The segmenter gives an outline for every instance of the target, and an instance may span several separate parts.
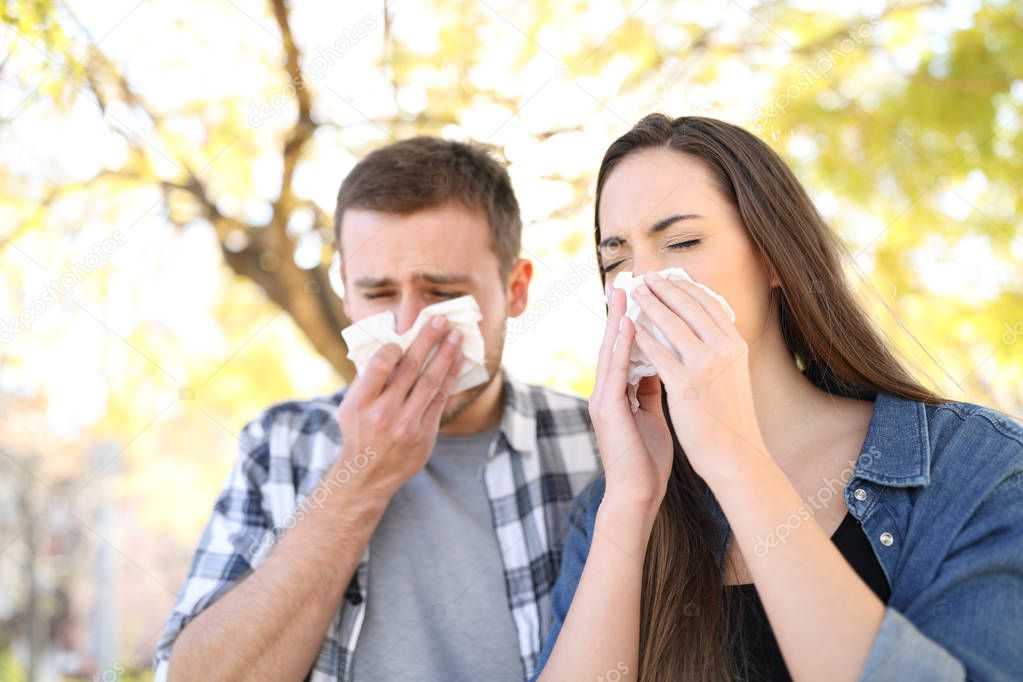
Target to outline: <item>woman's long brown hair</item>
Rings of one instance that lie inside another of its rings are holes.
[[[843,245],[821,217],[806,192],[781,158],[765,143],[740,127],[705,117],[669,118],[661,114],[650,114],[610,145],[600,166],[596,187],[595,244],[600,242],[599,207],[602,189],[610,173],[625,156],[643,149],[667,148],[701,161],[710,172],[719,192],[734,206],[761,260],[781,283],[771,290],[771,306],[777,305],[777,318],[793,360],[812,383],[831,394],[870,399],[878,390],[935,405],[946,401],[920,384],[892,353],[847,284],[842,269]],[[672,429],[674,459],[664,499],[653,526],[645,560],[640,614],[639,675],[640,681],[717,681],[745,677],[743,656],[733,659],[731,647],[742,632],[728,616],[730,591],[724,589],[723,549],[710,514],[708,487],[692,468]],[[667,417],[667,397],[662,390],[662,403]]]

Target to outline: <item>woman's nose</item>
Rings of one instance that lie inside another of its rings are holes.
[[[642,275],[648,272],[662,270],[665,266],[659,257],[652,255],[634,255],[632,263],[633,268],[632,272],[634,276]]]

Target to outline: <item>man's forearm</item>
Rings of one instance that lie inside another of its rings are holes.
[[[191,622],[182,632],[173,648],[168,673],[169,680],[231,680],[244,679],[301,680],[312,666],[327,629],[338,609],[338,604],[389,501],[389,496],[358,473],[324,497],[316,496],[319,506],[308,506],[314,495],[309,496],[303,518],[288,531],[260,566]],[[338,469],[336,464],[324,479],[334,475]]]

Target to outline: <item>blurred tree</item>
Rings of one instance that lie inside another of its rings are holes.
[[[124,74],[123,67],[109,58],[67,5],[41,2],[8,3],[4,17],[30,41],[39,39],[60,58],[50,65],[55,74],[67,79],[53,95],[69,96],[68,89],[94,102],[128,146],[128,156],[119,170],[104,168],[79,184],[55,186],[48,194],[41,209],[65,192],[87,190],[113,178],[160,188],[170,221],[181,225],[200,216],[212,226],[221,244],[224,261],[235,273],[258,284],[267,297],[288,313],[314,346],[347,380],[355,375],[337,331],[347,325],[338,298],[329,285],[327,271],[328,259],[310,268],[299,268],[293,257],[297,237],[288,234],[288,224],[299,209],[313,213],[313,228],[330,240],[330,217],[314,203],[296,197],[292,185],[295,169],[319,123],[313,120],[311,97],[303,81],[299,51],[291,31],[288,5],[282,0],[269,3],[280,34],[284,78],[288,78],[298,113],[292,126],[283,133],[280,148],[280,182],[268,223],[253,223],[223,210],[204,170],[221,151],[241,134],[237,130],[244,113],[239,103],[227,102],[230,111],[218,121],[215,115],[205,122],[201,144],[193,147],[173,131],[172,121],[183,114],[209,113],[215,102],[186,102],[180,111],[161,111],[149,103]],[[140,115],[152,134],[146,138],[121,125],[110,107],[115,104]],[[71,48],[59,20],[71,22],[85,37],[85,44]],[[38,210],[19,229],[25,229],[33,222],[46,222]],[[173,167],[161,170],[153,160],[158,154]],[[6,239],[13,241],[18,235],[18,229]]]
[[[913,12],[902,11],[882,22],[872,16],[833,32],[826,24],[802,37],[794,59],[778,73],[785,86],[756,119],[765,137],[788,142],[782,148],[817,195],[835,199],[831,221],[842,231],[864,273],[869,273],[899,321],[884,316],[890,330],[899,324],[925,342],[906,347],[953,399],[975,398],[1018,410],[1022,402],[1023,362],[1018,343],[1023,337],[1023,240],[1023,73],[1023,2],[982,3],[969,11],[963,6],[926,3]],[[785,26],[812,27],[820,17],[786,8],[777,17]],[[992,371],[978,371],[988,362]]]
[[[509,164],[525,217],[524,254],[537,264],[533,298],[552,302],[517,327],[508,355],[521,352],[538,379],[588,395],[595,352],[603,310],[590,242],[594,175],[606,145],[649,111],[722,117],[755,131],[787,159],[850,249],[856,282],[892,341],[949,397],[993,404],[1018,414],[1023,404],[1023,238],[1019,217],[1023,208],[1023,1],[850,3],[810,9],[808,3],[627,0],[588,2],[404,0],[374,4],[233,0],[227,3],[90,3],[55,0],[0,0],[5,33],[0,48],[0,310],[48,310],[8,343],[12,314],[0,315],[0,401],[35,404],[33,426],[12,445],[1,428],[0,447],[44,454],[41,479],[71,481],[68,513],[77,533],[98,542],[92,515],[102,496],[94,482],[123,459],[112,489],[132,551],[117,570],[151,609],[124,618],[134,637],[129,653],[159,629],[197,533],[233,459],[238,426],[272,401],[327,388],[354,375],[339,333],[344,326],[331,221],[338,184],[356,159],[373,147],[414,134],[435,134],[484,142]],[[126,242],[51,303],[39,293],[64,270],[82,269],[84,244],[113,234]],[[123,446],[98,465],[86,455],[108,437]],[[153,529],[165,531],[172,542],[152,543]]]
[[[527,83],[539,60],[550,62],[546,80],[571,80],[593,97],[590,110],[609,112],[623,125],[633,122],[614,113],[609,102],[647,97],[653,108],[670,99],[667,90],[724,88],[737,60],[770,76],[773,98],[754,112],[753,125],[770,140],[795,137],[812,155],[797,157],[782,148],[810,185],[888,227],[871,247],[877,276],[904,296],[926,294],[912,261],[918,248],[938,237],[949,250],[969,219],[972,235],[984,235],[996,253],[1005,254],[1015,238],[1011,222],[1019,210],[1019,124],[1021,25],[1020,2],[984,3],[972,13],[934,1],[892,4],[878,13],[857,15],[844,7],[824,14],[770,1],[749,7],[700,5],[687,14],[667,3],[606,3],[598,9],[612,18],[602,21],[587,4],[439,2],[424,8],[388,2],[334,33],[341,37],[325,51],[293,30],[295,7],[281,0],[232,13],[237,21],[253,20],[273,37],[263,88],[272,93],[258,105],[236,93],[192,99],[182,92],[176,106],[156,106],[147,94],[153,85],[133,82],[127,65],[111,59],[66,3],[6,1],[5,21],[52,59],[46,93],[67,107],[76,96],[91,99],[127,144],[128,154],[119,167],[105,167],[78,183],[58,183],[24,209],[27,218],[5,237],[13,242],[29,226],[46,222],[46,208],[65,193],[102,190],[112,181],[157,186],[169,220],[182,225],[199,218],[212,226],[230,270],[258,285],[266,296],[290,316],[316,349],[345,379],[353,377],[338,330],[347,324],[329,274],[332,246],[331,204],[295,190],[296,175],[303,163],[329,151],[329,145],[349,138],[354,155],[389,138],[469,128],[466,118],[482,101],[510,119],[519,116],[539,91],[508,78],[517,73]],[[371,113],[335,89],[323,72],[366,38],[381,40],[375,61],[394,106]],[[239,138],[272,117],[278,179],[261,197],[250,169],[266,150]],[[961,181],[980,177],[1001,202],[987,211],[972,206],[969,218],[950,216],[941,204]],[[565,176],[555,171],[544,176],[563,183],[572,198],[544,218],[585,214],[592,174],[590,169]],[[982,305],[987,332],[1012,328],[1019,295],[1008,290]],[[377,134],[368,136],[346,132],[323,99],[344,99]],[[580,131],[584,119],[575,112],[575,123],[552,120],[528,131],[536,143]],[[432,40],[394,29],[401,13],[429,14]],[[265,199],[270,209],[256,217],[244,214],[242,197]],[[938,40],[926,28],[951,15],[960,23]],[[295,261],[302,242],[320,245],[320,261]],[[499,153],[520,139],[505,135],[493,143]],[[934,350],[949,361],[960,349],[943,347]],[[915,315],[914,327],[945,316]],[[1006,360],[1010,348],[1002,343],[997,357]],[[970,366],[978,359],[959,357],[954,362]],[[569,252],[580,247],[578,240],[565,241]],[[512,46],[493,56],[501,40]],[[131,111],[131,128],[119,117]],[[220,155],[231,158],[210,169]],[[319,133],[340,128],[338,137]]]

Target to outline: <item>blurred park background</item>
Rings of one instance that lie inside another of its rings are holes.
[[[524,254],[536,264],[530,309],[509,325],[506,365],[524,379],[588,396],[604,310],[591,241],[594,174],[606,145],[645,113],[700,114],[726,119],[758,133],[789,161],[852,254],[849,273],[877,320],[924,381],[952,398],[1023,412],[1023,2],[910,0],[878,2],[608,0],[595,2],[511,0],[352,2],[209,0],[203,2],[0,0],[0,595],[0,680],[149,679],[149,659],[205,521],[234,458],[239,428],[274,401],[330,393],[353,376],[338,332],[344,326],[332,233],[332,210],[339,183],[360,155],[383,143],[420,133],[486,142],[508,166],[525,215]]]

